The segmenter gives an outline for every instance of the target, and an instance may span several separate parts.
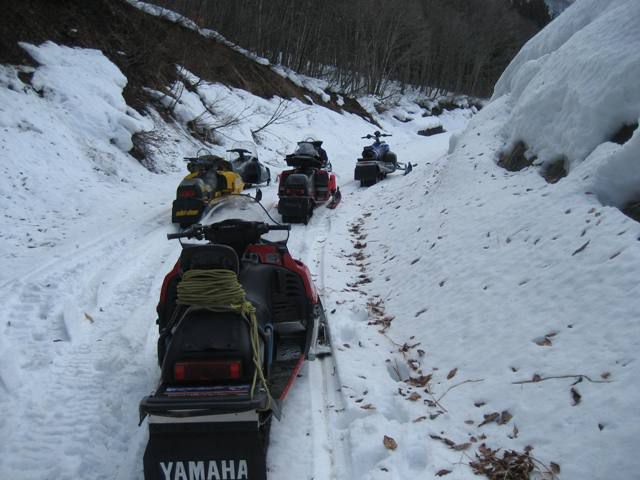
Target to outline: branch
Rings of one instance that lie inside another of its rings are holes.
[[[536,377],[535,379],[518,381],[512,382],[512,384],[521,384],[536,383],[547,380],[552,379],[556,379],[577,378],[580,382],[584,379],[592,383],[613,383],[609,380],[592,380],[589,376],[582,374],[571,374],[567,375],[563,375],[543,377]]]
[[[290,121],[299,113],[305,110],[304,108],[302,109],[287,112],[291,104],[285,99],[280,99],[279,103],[269,119],[260,127],[254,130],[251,130],[251,132],[254,137],[260,132],[264,130],[273,125],[277,125],[286,123]]]
[[[438,398],[436,402],[439,404],[439,403],[446,394],[453,389],[464,384],[469,383],[475,383],[484,381],[484,379],[470,379],[458,383],[451,386]]]

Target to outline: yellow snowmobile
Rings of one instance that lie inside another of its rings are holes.
[[[190,173],[183,179],[177,189],[177,198],[173,201],[172,216],[172,223],[178,223],[183,228],[197,223],[201,218],[218,199],[229,194],[243,192],[244,184],[240,175],[234,171],[232,166],[229,162],[218,156],[209,154],[185,158]]]

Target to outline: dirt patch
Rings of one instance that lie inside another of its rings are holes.
[[[626,204],[624,208],[623,206],[622,212],[629,217],[638,222],[640,222],[640,200],[636,200]]]
[[[566,167],[567,161],[566,157],[563,156],[554,161],[550,163],[542,170],[541,174],[548,183],[555,184],[561,179],[567,176],[567,171]]]
[[[526,144],[522,141],[518,141],[511,150],[503,151],[500,155],[498,165],[511,172],[519,171],[532,165],[536,158],[535,156],[527,157],[526,152],[528,148]]]
[[[628,125],[624,125],[615,133],[611,139],[611,141],[621,145],[625,143],[630,140],[633,134],[638,127],[637,121],[635,124]]]
[[[261,65],[215,40],[205,38],[193,31],[163,19],[146,14],[123,1],[94,0],[24,0],[17,2],[5,2],[0,30],[0,63],[33,65],[33,61],[17,43],[22,41],[37,44],[50,40],[62,45],[99,49],[124,73],[128,80],[123,96],[129,105],[142,112],[149,99],[143,87],[161,90],[176,80],[176,64],[182,65],[205,80],[243,89],[267,99],[275,96],[298,99],[308,104],[310,97],[315,103],[337,110],[341,110],[331,103],[326,103],[317,95],[297,86],[274,72],[267,66]],[[361,106],[345,102],[344,109],[368,119]]]
[[[417,131],[418,135],[427,136],[431,136],[443,133],[445,133],[445,129],[441,126],[435,126],[437,127],[428,128],[423,130]]]

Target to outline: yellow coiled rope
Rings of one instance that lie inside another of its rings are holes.
[[[255,307],[246,299],[245,292],[237,277],[236,273],[229,270],[217,269],[204,270],[200,269],[193,269],[185,272],[177,287],[177,303],[194,307],[201,307],[215,312],[232,311],[240,314],[249,325],[253,359],[255,369],[251,389],[251,397],[253,398],[257,381],[259,380],[266,392],[268,399],[267,410],[271,408],[272,399],[262,367],[259,331]]]

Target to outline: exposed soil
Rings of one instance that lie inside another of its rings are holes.
[[[33,61],[19,45],[19,41],[39,44],[48,40],[64,45],[100,49],[129,79],[123,95],[128,104],[139,110],[149,101],[143,87],[163,89],[176,79],[175,65],[180,64],[207,81],[216,82],[243,89],[265,98],[276,96],[287,98],[297,98],[306,103],[309,96],[315,102],[337,111],[342,110],[334,103],[325,103],[317,95],[297,86],[290,81],[274,73],[269,67],[261,65],[224,45],[177,24],[143,13],[122,0],[23,0],[15,2],[0,0],[3,17],[0,23],[0,63],[33,64]],[[370,120],[369,116],[356,101],[345,103],[344,109]]]
[[[525,155],[528,147],[524,142],[518,141],[511,150],[508,150],[501,153],[498,163],[498,165],[511,172],[519,171],[527,167],[531,166],[536,157],[528,157]]]

